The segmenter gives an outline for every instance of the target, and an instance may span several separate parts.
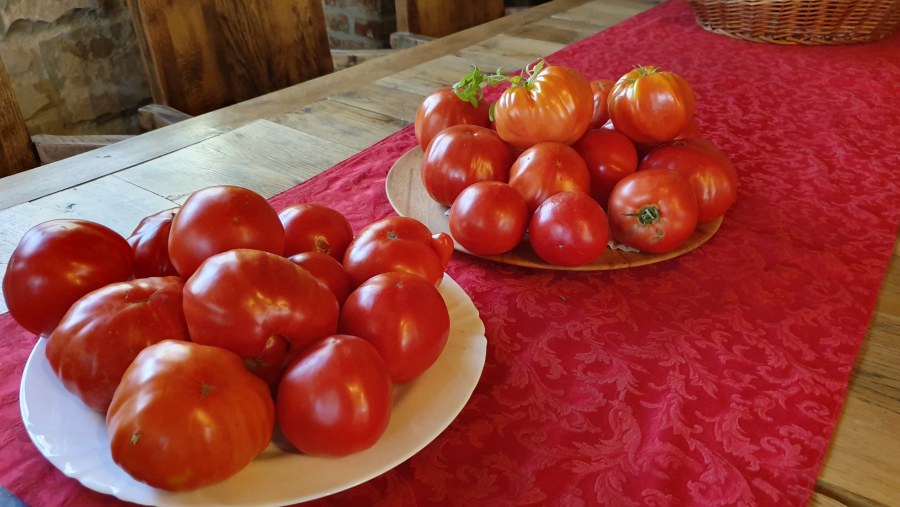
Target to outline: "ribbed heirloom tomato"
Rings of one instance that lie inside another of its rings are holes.
[[[260,250],[236,249],[214,255],[206,260],[185,284],[183,299],[184,312],[191,338],[194,342],[225,348],[239,355],[251,370],[274,387],[284,368],[306,345],[334,333],[337,328],[339,306],[335,295],[310,273],[286,258]]]
[[[640,66],[627,73],[617,80],[608,96],[608,112],[615,129],[621,132],[637,143],[651,146],[670,141],[686,130],[694,114],[695,100],[692,89],[684,79],[677,74],[651,66]]]
[[[105,414],[123,374],[141,350],[165,339],[190,340],[182,308],[183,280],[177,276],[149,278],[113,283],[85,295],[73,305],[50,336],[46,350],[48,362],[67,390],[79,397],[86,405],[100,413]]]
[[[127,369],[113,397],[106,419],[112,459],[135,479],[154,487],[171,491],[186,491],[223,481],[245,467],[266,448],[271,440],[275,420],[273,400],[266,384],[247,371],[239,357],[228,350],[184,341],[166,340],[145,348]]]
[[[525,149],[539,142],[549,141],[571,144],[578,140],[590,126],[594,110],[594,95],[589,83],[577,70],[560,66],[545,66],[543,61],[532,67],[525,68],[522,76],[511,77],[512,85],[503,92],[494,105],[495,128],[502,139],[519,149]]]

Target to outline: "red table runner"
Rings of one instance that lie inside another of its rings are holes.
[[[488,352],[484,373],[471,399],[453,424],[430,445],[395,469],[357,487],[313,503],[317,505],[712,505],[806,505],[839,414],[852,366],[866,330],[900,222],[900,188],[895,173],[900,164],[899,36],[874,44],[831,47],[782,46],[740,41],[702,31],[682,0],[673,0],[548,57],[549,63],[577,67],[589,78],[616,78],[637,64],[656,65],[680,73],[695,89],[702,133],[730,155],[739,173],[739,197],[716,236],[696,252],[660,264],[610,272],[555,272],[509,267],[456,253],[448,271],[473,299],[487,328]],[[31,505],[108,505],[118,501],[85,489],[48,464],[28,440],[18,412],[18,389],[22,368],[35,340],[6,316],[0,318],[0,483]],[[315,178],[272,199],[277,208],[305,200],[328,204],[345,213],[356,228],[393,213],[384,194],[384,178],[393,161],[416,143],[408,127]]]

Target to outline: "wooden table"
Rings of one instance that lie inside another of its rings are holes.
[[[467,30],[421,46],[399,52],[262,97],[201,116],[79,156],[0,180],[0,270],[5,270],[7,259],[24,233],[35,224],[52,218],[75,217],[99,221],[126,235],[146,215],[181,204],[191,191],[214,184],[234,184],[248,187],[268,197],[313,176],[412,122],[417,106],[428,92],[457,80],[474,63],[483,68],[515,69],[658,4],[653,0],[558,0]],[[851,381],[846,405],[810,504],[823,506],[898,504],[900,495],[900,367],[900,246],[895,248],[877,307]],[[7,311],[1,300],[0,311]]]

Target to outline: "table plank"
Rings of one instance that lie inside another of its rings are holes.
[[[408,125],[408,121],[357,107],[334,100],[326,99],[305,107],[300,111],[292,112],[273,118],[274,122],[317,137],[361,151],[382,139]]]
[[[246,187],[268,198],[317,174],[358,151],[352,148],[306,134],[267,120],[258,120],[215,138],[146,163],[116,176],[180,204],[195,190],[212,185],[237,185]]]

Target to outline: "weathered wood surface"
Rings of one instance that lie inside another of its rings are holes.
[[[323,170],[409,124],[418,102],[432,89],[450,84],[470,67],[470,58],[511,70],[657,4],[656,0],[557,0],[410,49],[399,51],[289,88],[202,115],[97,150],[0,180],[0,272],[5,271],[6,261],[25,230],[44,220],[66,216],[97,220],[128,234],[142,216],[179,204],[189,192],[206,185],[225,182],[249,185],[267,197]],[[898,242],[880,293],[880,298],[856,366],[843,413],[810,504],[818,507],[900,505],[900,354],[900,246]]]
[[[154,101],[191,115],[197,115],[292,85],[331,72],[333,67],[327,36],[322,0],[245,0],[238,2],[223,2],[212,0],[128,0]]]

